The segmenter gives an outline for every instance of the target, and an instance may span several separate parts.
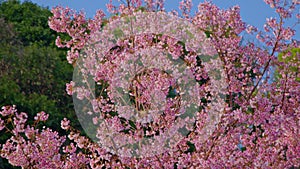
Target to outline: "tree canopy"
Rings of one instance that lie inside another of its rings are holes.
[[[48,23],[48,19],[51,15],[50,10],[28,1],[22,3],[18,0],[0,1],[0,107],[7,105],[16,105],[18,110],[26,112],[38,112],[45,111],[50,114],[49,120],[46,124],[60,131],[60,127],[56,123],[61,120],[66,116],[70,118],[75,119],[74,124],[79,127],[79,123],[76,120],[76,115],[73,108],[72,98],[68,97],[65,91],[65,83],[71,80],[73,71],[72,66],[67,63],[65,58],[66,50],[62,49],[58,49],[55,45],[55,39],[58,34],[49,28]],[[0,140],[8,139],[8,135],[1,135]],[[28,113],[29,117],[33,117],[35,115]],[[8,166],[3,167],[7,168]]]

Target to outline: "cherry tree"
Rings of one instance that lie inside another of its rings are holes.
[[[277,12],[277,18],[267,18],[262,31],[242,21],[238,5],[224,11],[210,2],[199,3],[195,16],[190,15],[192,4],[191,0],[183,0],[179,5],[181,14],[175,11],[165,12],[163,0],[128,0],[116,6],[110,1],[106,7],[113,16],[107,19],[103,11],[97,11],[94,19],[87,19],[83,12],[77,12],[69,8],[57,7],[52,9],[53,16],[49,20],[49,27],[55,31],[69,35],[70,39],[57,38],[56,43],[58,47],[69,48],[67,56],[68,62],[74,66],[73,81],[66,84],[66,92],[73,97],[75,109],[83,127],[89,137],[85,136],[70,125],[71,119],[63,119],[60,124],[67,134],[63,135],[44,126],[40,128],[42,122],[47,120],[48,116],[45,112],[39,112],[34,119],[35,124],[26,124],[27,116],[25,112],[18,113],[15,106],[4,106],[1,112],[0,129],[8,131],[12,135],[1,147],[1,156],[7,159],[12,165],[27,168],[285,168],[300,167],[300,87],[299,78],[300,42],[292,38],[296,34],[295,25],[288,26],[286,21],[292,17],[300,21],[299,1],[264,0],[267,4]],[[242,42],[244,33],[255,37],[259,42]]]

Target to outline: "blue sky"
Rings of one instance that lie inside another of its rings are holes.
[[[275,10],[266,5],[263,0],[213,0],[211,1],[221,8],[225,9],[235,5],[239,5],[241,9],[241,16],[244,21],[248,24],[258,27],[260,30],[263,29],[263,25],[266,20],[266,18],[271,17],[277,17]],[[63,6],[67,6],[73,9],[80,10],[84,10],[88,17],[93,17],[97,9],[101,9],[107,13],[105,4],[109,2],[109,0],[52,0],[30,0],[37,4],[42,6],[51,8],[59,5]],[[165,0],[166,4],[165,8],[169,11],[171,9],[178,9],[178,5],[180,0]],[[193,8],[192,14],[194,14],[196,10],[199,3],[205,0],[193,0],[194,7]],[[296,39],[300,40],[300,32],[297,33]],[[296,28],[296,30],[300,30],[299,24]],[[290,20],[289,23],[296,21]],[[115,2],[118,0],[114,0]],[[298,11],[299,13],[299,8]]]

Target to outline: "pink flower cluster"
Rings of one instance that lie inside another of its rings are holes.
[[[49,24],[50,28],[58,32],[66,33],[71,39],[70,41],[63,40],[58,36],[56,40],[56,45],[59,47],[66,47],[70,49],[67,56],[68,62],[73,64],[79,56],[79,50],[82,49],[89,38],[90,34],[91,34],[97,31],[101,28],[103,18],[105,15],[101,10],[97,11],[95,16],[93,20],[89,19],[88,21],[85,17],[85,15],[83,12],[77,13],[73,10],[69,8],[58,7],[52,9],[53,16],[49,20]]]
[[[80,135],[77,130],[69,127],[69,120],[65,119],[61,122],[63,128],[70,132],[66,136],[62,136],[57,132],[43,126],[42,130],[37,128],[38,123],[49,116],[49,115],[44,112],[38,113],[35,119],[35,123],[32,125],[26,124],[27,118],[26,113],[18,113],[15,106],[5,106],[1,112],[0,123],[1,131],[5,125],[6,132],[11,133],[11,136],[5,143],[0,145],[1,149],[0,154],[2,158],[6,158],[12,166],[19,166],[23,168],[45,168],[49,169],[64,168],[91,168],[87,166],[94,168],[98,168],[100,166],[111,166],[110,163],[116,163],[112,157],[96,144],[91,142],[90,140]],[[69,140],[67,144],[67,139]]]
[[[183,0],[180,2],[180,6],[179,7],[182,12],[183,16],[186,18],[188,18],[191,11],[192,5],[192,0]]]

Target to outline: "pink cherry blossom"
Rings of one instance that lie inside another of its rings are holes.
[[[47,114],[43,111],[39,113],[38,112],[37,116],[34,117],[34,120],[45,121],[48,119],[49,115],[50,114]]]
[[[3,106],[0,112],[0,131],[10,134],[8,139],[0,145],[0,157],[7,159],[10,164],[24,168],[182,168],[284,168],[299,167],[300,161],[300,92],[299,73],[292,68],[299,68],[299,52],[291,52],[299,48],[300,41],[293,38],[296,33],[295,27],[286,20],[290,18],[299,18],[299,5],[296,1],[264,0],[277,13],[276,17],[267,18],[263,30],[247,25],[240,16],[240,8],[236,6],[226,9],[221,9],[210,2],[199,3],[195,16],[190,16],[192,1],[184,0],[179,4],[183,16],[196,30],[183,27],[176,20],[160,25],[154,18],[144,14],[149,11],[164,17],[164,0],[129,0],[116,6],[110,0],[106,7],[114,16],[104,21],[104,13],[99,9],[93,19],[87,19],[84,13],[59,6],[51,10],[53,16],[49,18],[49,25],[54,31],[64,33],[69,36],[71,40],[64,40],[57,36],[56,45],[61,48],[68,48],[67,61],[75,67],[81,65],[80,71],[89,77],[99,90],[96,95],[93,86],[82,81],[87,86],[75,86],[75,81],[66,84],[66,93],[87,102],[88,107],[83,111],[92,120],[90,128],[97,127],[92,140],[70,125],[71,119],[63,118],[60,125],[65,132],[59,133],[45,126],[39,127],[38,122],[47,120],[49,115],[42,111],[34,117],[35,124],[28,124],[28,113],[17,111],[16,106]],[[191,78],[198,83],[186,92],[179,82],[180,80],[189,84]],[[217,72],[219,64],[213,61],[208,65],[203,64],[205,60],[213,60],[214,56],[219,58],[223,72]],[[225,77],[225,84],[213,84],[214,78],[218,73]],[[169,62],[173,59],[177,61],[181,60],[188,69],[177,71],[178,62]],[[212,97],[215,89],[226,88],[220,97]],[[120,25],[121,21],[127,21],[130,17],[134,18],[130,26]],[[186,114],[188,104],[200,108]],[[115,41],[111,41],[111,34],[121,37]],[[198,44],[203,48],[198,54],[196,50]],[[250,40],[245,39],[245,32],[249,33]],[[225,106],[222,110],[218,109],[224,101]],[[81,50],[88,54],[81,58]],[[188,94],[188,100],[184,100],[184,94]],[[183,42],[179,39],[183,37],[188,37]],[[255,44],[250,38],[259,40]],[[142,5],[146,5],[145,10],[141,10]],[[211,119],[219,119],[209,124]],[[153,32],[157,27],[160,32]],[[133,22],[140,19],[144,22]],[[192,31],[202,32],[192,34]],[[218,110],[223,112],[218,115]]]
[[[65,130],[68,130],[70,128],[69,123],[70,125],[70,120],[66,119],[65,117],[61,122],[61,128]]]
[[[66,84],[66,90],[68,95],[73,95],[74,91],[75,84],[72,80],[71,82]]]

